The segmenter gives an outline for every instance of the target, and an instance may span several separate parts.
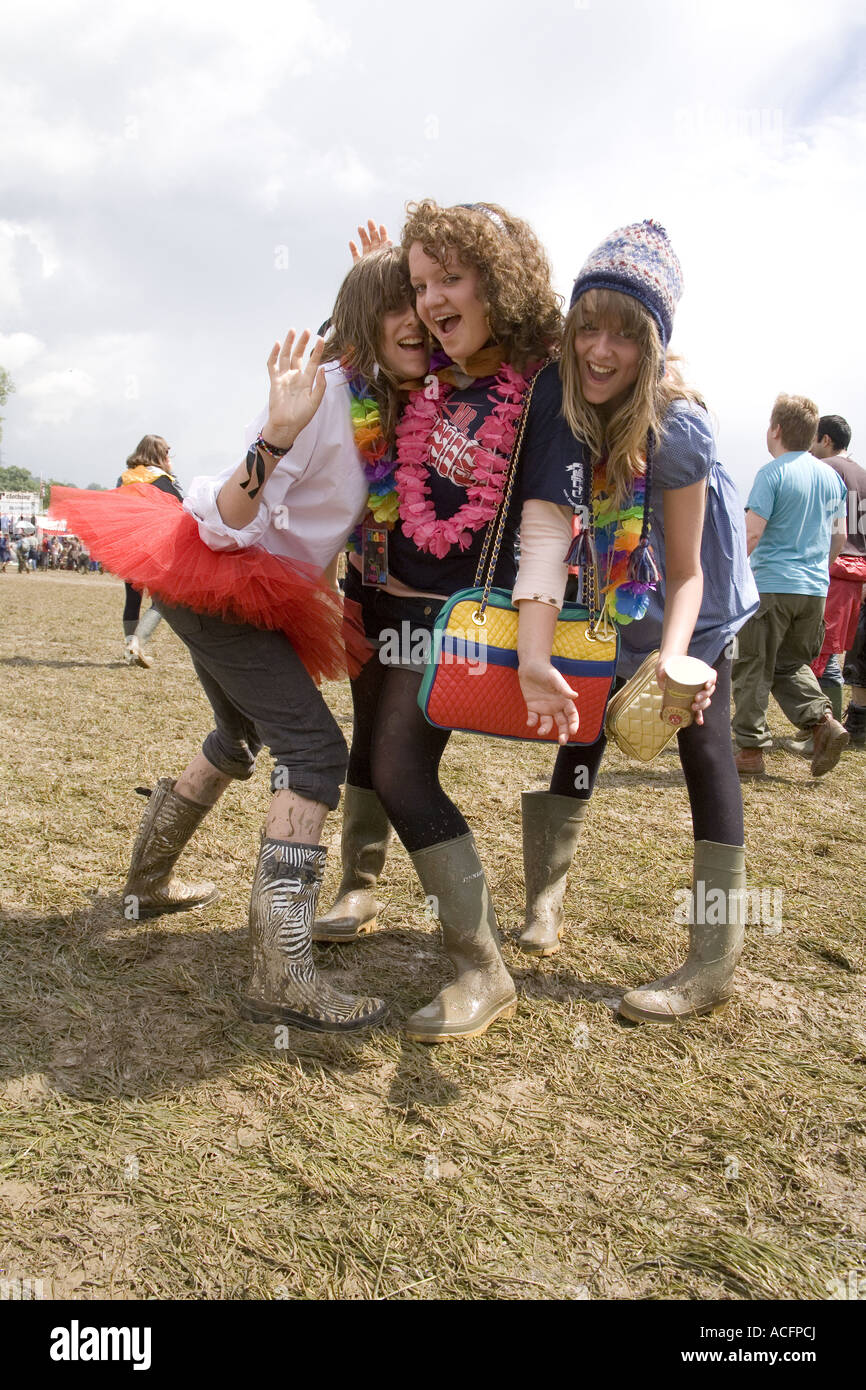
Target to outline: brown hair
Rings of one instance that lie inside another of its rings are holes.
[[[789,451],[807,451],[815,440],[819,417],[818,407],[807,397],[781,394],[777,397],[772,410],[770,424],[772,428],[781,427],[781,441]]]
[[[126,467],[130,469],[141,466],[158,468],[169,474],[173,472],[169,456],[170,450],[166,440],[160,436],[152,435],[146,435],[140,441],[133,452],[126,461]]]
[[[444,266],[452,255],[478,272],[480,296],[484,304],[492,339],[501,346],[509,363],[522,370],[529,360],[554,355],[562,325],[561,298],[553,292],[550,282],[551,274],[546,253],[529,225],[491,202],[472,208],[458,206],[443,208],[431,200],[407,204],[407,220],[402,233],[402,245],[406,253],[414,243],[420,243],[426,255]]]
[[[356,375],[362,377],[378,402],[384,435],[392,446],[400,400],[397,380],[382,360],[383,320],[387,313],[398,311],[413,303],[406,259],[401,248],[385,247],[365,255],[349,271],[338,293],[331,319],[332,330],[323,353],[323,361],[339,360]]]
[[[571,309],[565,321],[560,372],[563,388],[563,414],[572,432],[586,445],[594,462],[607,453],[606,479],[619,505],[630,490],[633,478],[644,473],[646,442],[650,430],[660,441],[666,413],[674,400],[683,399],[704,406],[702,398],[685,384],[675,358],[668,353],[667,363],[656,322],[640,302],[631,296],[607,289],[592,289],[583,294]],[[583,398],[574,341],[577,331],[589,322],[636,339],[640,352],[638,376],[626,400],[607,418]]]

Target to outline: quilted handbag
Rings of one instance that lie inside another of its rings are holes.
[[[431,653],[418,696],[418,703],[428,721],[438,727],[529,741],[558,741],[557,729],[543,736],[527,726],[527,709],[519,683],[517,650],[518,612],[507,591],[492,586],[533,387],[529,389],[510,461],[500,512],[487,531],[473,589],[457,591],[442,607],[435,624]],[[585,745],[595,742],[602,732],[605,710],[615,676],[619,647],[618,633],[599,630],[597,617],[586,607],[571,603],[564,605],[556,625],[551,661],[576,694],[580,722],[579,735],[569,743]],[[597,593],[597,575],[590,592]]]
[[[607,738],[614,740],[623,753],[646,763],[651,761],[671,742],[677,731],[676,727],[662,722],[663,692],[656,679],[656,666],[660,652],[656,651],[648,656],[637,671],[612,698],[607,708],[604,725]]]

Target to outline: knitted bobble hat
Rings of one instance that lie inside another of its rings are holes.
[[[596,288],[617,291],[637,299],[653,317],[660,331],[663,347],[666,348],[672,332],[674,311],[682,293],[682,273],[680,265],[664,227],[651,219],[617,229],[601,242],[588,258],[579,273],[571,296],[570,307],[586,292]]]

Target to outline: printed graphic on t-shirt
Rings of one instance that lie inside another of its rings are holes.
[[[446,402],[433,430],[430,462],[439,475],[464,489],[472,482],[476,455],[479,445],[467,435],[479,412],[470,404],[463,402],[450,409]]]
[[[570,479],[570,489],[564,489],[564,501],[566,505],[571,505],[573,509],[577,510],[581,502],[583,464],[578,461],[572,461],[567,465],[565,470]]]

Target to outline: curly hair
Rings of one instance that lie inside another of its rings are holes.
[[[394,431],[401,401],[397,380],[382,360],[383,321],[386,314],[398,311],[414,303],[405,255],[400,248],[386,247],[364,255],[349,271],[337,295],[331,319],[332,330],[323,353],[323,361],[337,360],[362,380],[378,402],[384,435],[390,446],[394,441]]]
[[[664,419],[673,400],[683,399],[706,408],[701,397],[685,384],[673,354],[665,355],[657,326],[652,316],[636,298],[608,289],[592,289],[583,294],[570,309],[563,331],[563,349],[559,367],[563,388],[562,412],[573,434],[586,445],[594,462],[607,454],[606,475],[618,504],[623,503],[635,477],[645,473],[646,441],[651,429],[658,441],[664,433]],[[626,399],[609,417],[585,400],[581,388],[575,341],[576,332],[589,323],[637,340],[640,351],[638,376]]]
[[[442,208],[431,199],[407,204],[407,218],[402,235],[402,247],[407,254],[413,244],[420,243],[425,254],[444,267],[452,256],[478,272],[480,297],[484,304],[492,338],[504,350],[507,361],[520,370],[531,360],[555,355],[562,326],[561,299],[552,289],[548,257],[529,225],[493,203]]]

